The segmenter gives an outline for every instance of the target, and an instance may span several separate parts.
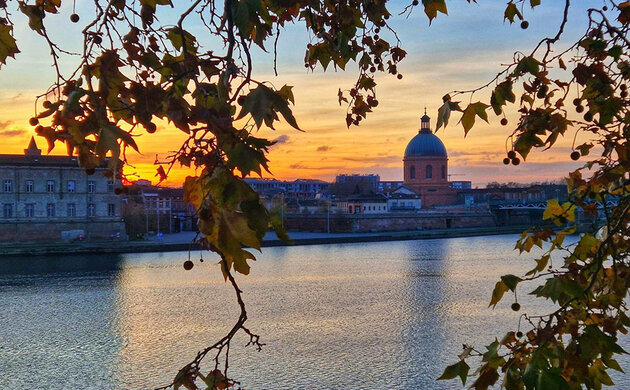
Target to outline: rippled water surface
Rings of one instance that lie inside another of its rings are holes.
[[[435,382],[446,364],[454,363],[463,343],[484,345],[516,326],[518,315],[510,310],[510,297],[493,310],[487,308],[490,291],[500,275],[531,268],[528,258],[511,251],[517,236],[483,237],[372,243],[265,248],[248,277],[238,277],[249,312],[248,326],[267,344],[261,352],[244,346],[247,340],[241,336],[231,348],[231,373],[248,389],[460,389],[456,382]],[[34,258],[0,258],[0,387],[8,389],[145,389],[168,383],[180,367],[192,359],[197,351],[220,337],[235,321],[239,310],[230,287],[224,283],[214,257],[196,263],[193,271],[184,271],[182,263],[189,255],[184,252],[104,256],[77,256]],[[519,300],[527,313],[545,310],[523,293]],[[630,389],[630,380],[617,376],[618,389]],[[622,367],[628,368],[630,360],[621,358]]]

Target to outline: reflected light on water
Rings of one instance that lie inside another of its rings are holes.
[[[519,313],[510,311],[511,296],[493,310],[487,307],[492,286],[502,274],[527,271],[530,261],[512,251],[516,235],[435,240],[265,248],[253,265],[251,275],[238,277],[248,309],[248,326],[266,345],[261,352],[245,346],[247,339],[239,335],[230,349],[230,372],[247,389],[460,389],[456,382],[435,382],[446,364],[454,362],[464,343],[482,346],[516,327]],[[46,388],[145,389],[171,382],[178,369],[191,360],[197,351],[221,338],[237,319],[238,309],[232,289],[224,282],[215,257],[206,254],[204,263],[198,261],[199,252],[191,254],[196,266],[189,272],[182,268],[187,252],[131,254],[115,258],[106,256],[7,260],[0,263],[0,298],[3,303],[3,325],[0,329],[0,372],[13,374],[8,379],[8,388]],[[534,301],[523,291],[518,300],[528,313],[545,311],[544,303]],[[630,384],[623,376],[619,383]],[[622,366],[629,361],[620,358]]]

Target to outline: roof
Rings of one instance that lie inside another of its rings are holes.
[[[424,128],[416,136],[411,139],[405,150],[404,157],[436,156],[437,157],[447,157],[447,152],[445,146],[439,138],[432,133],[430,129]]]
[[[77,157],[71,156],[41,155],[41,151],[37,146],[34,138],[32,137],[24,154],[0,154],[0,166],[35,166],[58,167],[69,167],[80,168]],[[101,164],[99,168],[106,168],[108,159],[105,159]]]

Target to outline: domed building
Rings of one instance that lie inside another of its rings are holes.
[[[403,160],[404,166],[403,184],[419,193],[421,197],[423,207],[453,204],[457,202],[457,192],[450,187],[448,179],[448,157],[446,148],[441,140],[430,130],[430,119],[426,114],[421,118],[421,126],[418,134],[414,136],[406,147]]]

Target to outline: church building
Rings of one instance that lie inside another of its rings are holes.
[[[425,114],[421,119],[421,126],[418,134],[414,136],[406,147],[403,160],[404,166],[403,184],[420,194],[423,208],[435,206],[456,204],[458,200],[457,190],[451,188],[448,178],[448,158],[447,151],[443,143],[432,131],[430,127],[430,119],[426,114],[426,109]]]

